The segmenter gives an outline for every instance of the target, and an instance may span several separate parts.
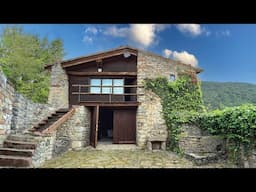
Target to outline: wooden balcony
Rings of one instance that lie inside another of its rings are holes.
[[[143,86],[134,85],[114,86],[95,86],[79,84],[73,84],[72,87],[77,87],[76,90],[71,92],[72,95],[77,95],[77,99],[79,104],[88,103],[86,104],[95,103],[102,103],[103,105],[110,104],[124,104],[124,103],[133,105],[137,105],[137,96],[142,94],[137,94],[137,87],[142,88]],[[100,89],[105,88],[109,88],[114,91],[114,88],[123,88],[124,92],[125,93],[111,93],[103,93],[100,91],[101,93],[94,93],[90,92],[90,91],[92,87],[95,88],[95,87]]]

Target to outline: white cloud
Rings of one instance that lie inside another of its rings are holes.
[[[88,36],[84,36],[82,41],[86,43],[92,43],[93,42],[93,38]]]
[[[186,51],[179,52],[170,50],[168,49],[164,49],[163,51],[163,55],[168,58],[172,58],[181,62],[185,64],[189,64],[195,67],[199,66],[198,65],[198,61],[194,55],[189,53]]]
[[[176,26],[179,31],[183,33],[188,33],[194,36],[197,36],[202,34],[203,32],[203,31],[202,27],[198,24],[177,24]]]
[[[144,48],[146,48],[150,46],[155,43],[156,43],[157,39],[157,33],[158,33],[164,30],[170,26],[171,25],[161,24],[131,24],[127,27],[121,27],[113,26],[109,27],[104,30],[103,34],[115,37],[123,37],[128,39],[135,43]]]
[[[130,28],[126,27],[119,28],[116,26],[113,26],[106,28],[104,32],[103,30],[103,34],[112,36],[117,37],[126,37],[128,35],[129,29]]]
[[[136,42],[144,47],[148,47],[149,46],[154,42],[156,35],[156,28],[154,24],[131,24],[130,26],[130,30],[129,37],[132,41]]]
[[[98,33],[98,29],[95,27],[90,26],[92,27],[88,27],[85,29],[85,33],[90,33],[94,35],[96,35]]]
[[[224,30],[222,31],[218,31],[216,32],[216,36],[219,37],[224,36],[225,38],[225,36],[228,37],[231,35],[230,31],[228,30]]]
[[[164,49],[163,52],[164,57],[169,58],[171,57],[169,56],[171,56],[173,52],[172,51],[168,49]]]

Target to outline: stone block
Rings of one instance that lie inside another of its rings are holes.
[[[85,143],[84,141],[72,141],[71,147],[74,149],[80,148],[84,147]]]

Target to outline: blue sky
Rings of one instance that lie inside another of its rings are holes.
[[[64,43],[64,47],[66,54],[65,59],[67,59],[109,49],[115,48],[121,45],[128,45],[153,52],[163,56],[178,60],[203,68],[205,70],[200,75],[201,80],[208,81],[231,82],[243,82],[256,83],[256,24],[94,24],[25,24],[23,26],[25,31],[35,34],[39,34],[41,38],[46,36],[51,40],[57,38],[61,38]],[[6,25],[0,24],[0,33]]]

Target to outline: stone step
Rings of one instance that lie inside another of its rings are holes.
[[[19,135],[15,134],[17,135],[11,134],[13,135],[9,135],[7,138],[7,140],[18,141],[31,142],[35,142],[35,138],[33,136],[29,135],[23,135],[25,134],[21,135]]]
[[[62,112],[66,113],[70,110],[69,109],[63,108],[64,109],[60,109],[55,112]]]
[[[36,149],[36,147],[37,143],[33,142],[27,142],[19,141],[5,140],[3,144],[4,149],[5,148],[9,148],[24,149]]]
[[[209,163],[214,163],[220,161],[218,160],[222,160],[226,157],[222,154],[212,153],[185,153],[185,157],[190,160],[192,161],[197,165],[205,165]]]
[[[28,157],[8,156],[10,155],[0,155],[0,167],[16,167],[14,168],[19,167],[32,167],[32,158]]]
[[[48,121],[44,120],[40,122],[39,125],[43,125],[47,124]]]
[[[7,148],[0,148],[0,155],[5,155],[16,156],[31,157],[33,156],[34,150],[23,149]]]

